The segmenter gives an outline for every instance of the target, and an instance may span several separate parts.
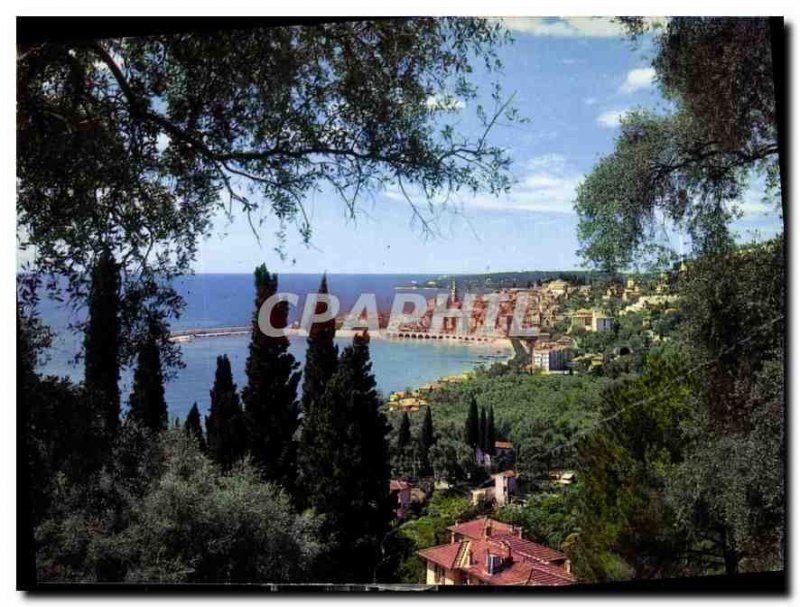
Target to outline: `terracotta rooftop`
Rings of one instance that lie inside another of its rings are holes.
[[[509,534],[510,535],[494,536],[495,538],[508,544],[511,551],[514,556],[528,561],[533,560],[543,563],[551,563],[563,561],[567,558],[565,554],[561,552],[525,539],[519,537],[515,535]]]
[[[426,549],[418,552],[423,558],[449,570],[457,569],[471,577],[492,585],[534,585],[561,586],[575,583],[577,579],[563,567],[548,561],[562,561],[566,559],[565,554],[511,535],[494,536],[481,539],[467,539]],[[490,555],[500,559],[501,564],[495,572],[488,571],[486,566]]]
[[[512,550],[510,557],[512,562],[505,564],[497,573],[490,573],[486,571],[485,564],[489,554],[498,554],[501,558],[508,559],[508,553],[496,547],[496,542],[484,540],[470,541],[470,566],[462,568],[465,572],[486,582],[493,585],[538,585],[557,586],[573,584],[576,580],[571,574],[561,567],[536,561],[517,560]]]
[[[460,548],[461,544],[457,542],[453,543],[445,544],[425,549],[418,552],[422,557],[448,569],[453,569],[455,564],[455,560]]]
[[[486,517],[482,517],[448,527],[454,534],[454,542],[418,551],[421,557],[449,570],[458,570],[473,578],[492,585],[537,585],[558,586],[576,583],[576,579],[566,568],[567,557],[564,553],[522,538],[520,528]],[[500,564],[494,572],[486,570],[490,555]]]
[[[502,535],[513,534],[515,530],[514,526],[484,516],[473,520],[461,523],[448,527],[449,530],[471,539],[483,539],[487,534],[487,530],[491,530],[491,535]]]

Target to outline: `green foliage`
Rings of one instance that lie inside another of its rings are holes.
[[[784,509],[783,461],[785,450],[784,414],[785,282],[783,236],[759,245],[741,247],[728,254],[700,259],[693,264],[683,284],[686,346],[700,360],[708,361],[696,372],[703,388],[696,395],[691,421],[687,424],[685,461],[669,484],[668,498],[688,536],[704,544],[728,573],[780,567],[783,562]]]
[[[131,561],[130,554],[118,535],[131,523],[131,511],[144,497],[152,480],[161,474],[163,464],[157,437],[153,433],[126,419],[122,424],[106,463],[101,469],[86,474],[79,480],[72,480],[62,473],[55,473],[51,490],[51,504],[46,515],[35,530],[37,575],[40,582],[81,582],[92,581],[115,582],[123,581]]]
[[[88,41],[59,41],[20,46],[17,65],[18,215],[22,248],[36,250],[33,273],[67,276],[69,297],[76,304],[87,301],[90,270],[102,243],[126,266],[121,288],[122,334],[135,337],[144,311],[168,314],[180,311],[182,300],[164,279],[190,271],[200,238],[209,232],[214,214],[224,207],[229,213],[272,214],[281,225],[277,238],[281,252],[286,223],[296,222],[305,240],[311,235],[303,204],[307,194],[324,185],[339,193],[352,214],[362,194],[390,184],[434,198],[458,190],[499,192],[508,188],[508,153],[490,144],[489,129],[499,119],[517,121],[516,112],[495,90],[493,111],[472,102],[485,129],[469,134],[460,131],[454,109],[478,96],[471,79],[473,57],[483,61],[490,71],[500,66],[495,50],[507,40],[501,24],[483,19],[410,19],[366,20],[303,26],[257,28]]]
[[[452,483],[459,483],[477,478],[479,470],[475,463],[475,453],[473,448],[465,444],[461,435],[454,426],[444,426],[439,430],[435,444],[429,449],[429,457],[435,479]]]
[[[136,583],[259,582],[300,582],[321,548],[315,538],[316,522],[311,518],[294,514],[288,496],[279,488],[261,482],[257,470],[242,463],[225,474],[201,454],[194,440],[179,430],[170,430],[163,435],[159,451],[164,461],[162,471],[151,476],[154,480],[140,498],[128,504],[125,525],[111,524],[100,509],[77,510],[70,504],[62,515],[46,521],[36,532],[42,544],[38,560],[41,579],[53,581],[124,581]],[[113,495],[113,485],[100,480],[95,491]]]
[[[670,535],[672,519],[664,503],[664,488],[667,477],[682,457],[684,443],[680,425],[690,413],[686,399],[692,389],[684,378],[687,368],[679,361],[652,359],[643,375],[608,387],[600,396],[600,418],[607,421],[579,445],[578,485],[576,498],[579,534],[571,549],[576,573],[580,578],[597,581],[615,579],[619,576],[649,577],[667,574],[680,552],[673,543],[678,540]]]
[[[490,406],[484,430],[485,435],[483,440],[484,444],[484,451],[494,454],[495,434],[494,408]]]
[[[701,370],[706,388],[703,396],[710,418],[716,429],[725,431],[746,428],[751,421],[751,412],[745,405],[756,375],[765,360],[784,349],[786,280],[784,239],[781,235],[764,244],[743,246],[726,253],[700,258],[694,262],[681,284],[684,344],[697,358],[711,362]]]
[[[203,452],[206,450],[206,442],[201,423],[201,418],[196,401],[192,406],[187,417],[184,425],[184,429],[187,434],[194,437],[200,450]]]
[[[92,270],[92,279],[84,346],[85,354],[85,375],[84,382],[88,406],[95,408],[103,424],[101,434],[97,437],[98,443],[110,446],[119,427],[120,403],[120,396],[118,384],[120,363],[119,268],[108,248],[103,247]]]
[[[417,460],[420,455],[420,445],[412,443],[411,436],[411,425],[409,416],[407,411],[404,410],[400,418],[400,422],[394,433],[395,439],[391,445],[392,473],[393,478],[416,478],[418,471],[418,462]]]
[[[129,402],[128,417],[140,425],[155,432],[166,429],[168,418],[167,406],[164,395],[164,385],[158,340],[152,335],[140,345],[138,364],[134,372],[133,387]]]
[[[483,407],[481,407],[478,428],[478,446],[483,452],[487,452],[487,445],[486,441],[487,435],[487,422],[486,409]]]
[[[640,109],[624,117],[613,153],[601,159],[579,188],[575,207],[580,217],[579,236],[584,257],[608,270],[629,265],[645,253],[659,253],[656,234],[661,217],[687,227],[697,253],[713,253],[730,247],[728,225],[736,213],[735,208],[754,172],[767,172],[767,196],[778,194],[778,153],[769,26],[767,19],[701,18],[672,18],[656,39],[657,52],[653,62],[662,91],[672,100],[675,109],[671,113],[658,115]]]
[[[548,465],[566,467],[574,464],[573,452],[568,449],[560,449],[547,456],[552,449],[567,442],[577,433],[589,427],[596,418],[593,398],[608,380],[589,376],[547,376],[505,372],[498,374],[489,370],[480,372],[466,381],[448,386],[431,394],[431,408],[436,426],[442,435],[447,434],[447,428],[453,425],[463,427],[474,404],[489,408],[496,418],[496,436],[513,442],[516,455],[516,465],[519,471],[531,479],[539,477]],[[437,443],[437,455],[448,449],[456,462],[462,458],[454,456],[457,450]]]
[[[433,471],[430,461],[430,448],[435,444],[435,439],[431,411],[429,405],[425,410],[423,421],[420,428],[418,441],[420,453],[420,474],[424,476],[430,475]]]
[[[473,397],[470,401],[464,428],[464,441],[466,445],[474,449],[475,447],[479,446],[480,438],[480,424],[478,414],[477,402]]]
[[[299,467],[300,484],[297,497],[300,503],[307,504],[311,489],[306,488],[317,482],[315,479],[328,465],[326,454],[337,448],[337,438],[332,431],[332,412],[321,404],[324,398],[327,383],[336,370],[338,362],[338,347],[334,344],[335,330],[335,319],[327,322],[314,324],[310,327],[307,342],[306,360],[303,372],[302,404],[303,416],[300,440]],[[328,294],[327,276],[323,275],[319,290],[320,294]],[[320,301],[316,305],[315,314],[325,311],[325,303]]]
[[[288,495],[277,486],[261,483],[259,471],[248,465],[240,465],[227,474],[222,474],[202,455],[193,442],[180,434],[172,433],[165,439],[166,468],[158,482],[132,514],[133,522],[124,534],[124,540],[135,554],[137,565],[127,572],[126,580],[135,582],[296,582],[302,579],[320,548],[315,538],[315,522],[306,516],[295,516]]]
[[[605,421],[580,449],[579,532],[571,545],[576,570],[587,579],[612,579],[617,576],[656,577],[693,574],[731,573],[779,568],[783,563],[784,514],[783,457],[786,449],[783,422],[783,300],[785,287],[783,268],[783,238],[771,242],[739,248],[725,254],[703,256],[694,261],[682,279],[680,346],[667,358],[650,358],[641,377],[622,383],[603,396],[601,416]]]
[[[568,489],[567,492],[534,494],[527,498],[524,502],[508,504],[497,509],[493,515],[497,520],[521,526],[525,537],[534,541],[560,550],[564,548],[565,539],[576,531],[576,524],[572,492]]]
[[[618,314],[613,329],[595,332],[573,331],[578,352],[582,354],[599,354],[603,356],[603,366],[591,370],[593,373],[600,374],[613,379],[643,372],[647,356],[664,353],[665,343],[678,336],[678,322],[681,314],[673,310],[667,311],[670,304],[661,304],[645,307],[643,311]]]
[[[319,579],[329,582],[376,582],[384,542],[389,534],[395,503],[389,491],[390,472],[387,436],[388,427],[375,386],[369,358],[368,336],[355,336],[352,345],[344,349],[336,371],[328,382],[323,398],[313,406],[317,419],[326,423],[317,427],[308,451],[301,452],[306,472],[303,489],[308,498],[308,506],[323,517],[322,534],[330,541],[330,547],[316,567]]]
[[[783,549],[785,540],[784,483],[786,444],[783,424],[784,412],[783,358],[780,354],[767,363],[758,375],[746,405],[753,410],[750,431],[714,435],[709,433],[709,423],[699,424],[689,432],[691,448],[667,486],[667,498],[678,519],[694,542],[707,544],[724,564],[726,573],[781,569],[784,565]]]
[[[238,394],[233,379],[230,362],[226,355],[217,357],[214,385],[210,393],[211,404],[208,416],[205,421],[209,454],[212,459],[226,469],[244,457],[247,441],[246,428]]]
[[[29,492],[31,523],[35,525],[46,515],[53,502],[53,494],[59,478],[71,483],[78,483],[108,463],[115,437],[107,434],[107,412],[88,396],[84,386],[76,386],[67,379],[50,376],[42,377],[35,372],[35,366],[49,340],[38,318],[17,313],[17,396],[22,433],[23,459]]]
[[[261,304],[278,291],[277,275],[270,275],[264,264],[255,269],[255,281],[256,293],[248,357],[246,365],[247,384],[241,393],[249,442],[248,448],[254,463],[262,472],[264,480],[277,483],[292,494],[295,490],[296,468],[296,448],[293,437],[299,425],[298,416],[297,387],[300,380],[299,364],[288,351],[288,338],[267,336],[258,328],[258,315]],[[285,328],[287,324],[288,303],[281,302],[273,307],[270,317],[271,326],[277,329]]]
[[[401,421],[397,436],[397,441],[396,445],[398,450],[402,450],[409,446],[411,440],[410,425],[410,420],[407,412],[404,411],[401,418]]]
[[[670,20],[662,35],[657,37],[658,52],[653,63],[664,95],[682,106],[683,110],[696,119],[707,140],[717,142],[724,149],[754,150],[762,146],[774,145],[777,137],[773,64],[769,21],[763,18],[679,18]],[[729,85],[732,80],[740,84],[732,89]],[[711,65],[708,60],[713,57],[715,61]]]

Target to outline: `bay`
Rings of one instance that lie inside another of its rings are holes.
[[[511,353],[509,349],[489,344],[385,339],[372,338],[370,345],[372,363],[378,389],[385,395],[392,391],[415,387],[443,376],[463,373],[479,365],[507,359]],[[174,377],[166,383],[165,392],[171,418],[184,418],[193,403],[197,402],[201,413],[207,412],[217,356],[225,354],[230,358],[236,382],[241,389],[246,383],[244,371],[249,341],[248,335],[228,335],[215,337],[202,337],[180,344],[185,368],[176,370]],[[249,325],[253,307],[253,277],[245,274],[200,274],[179,279],[175,285],[187,303],[182,317],[171,322],[172,330],[240,326]],[[39,367],[42,373],[69,377],[79,382],[84,374],[82,364],[73,360],[80,349],[81,335],[69,330],[68,325],[82,319],[83,312],[44,298],[40,306],[41,317],[54,331],[55,339],[47,361]],[[421,284],[437,275],[328,275],[329,291],[339,297],[343,310],[348,310],[362,292],[375,293],[381,311],[389,310],[394,293],[407,290],[396,288],[414,281]],[[317,290],[321,276],[308,274],[286,274],[279,277],[279,290],[298,294],[302,303],[306,294]],[[290,340],[290,351],[300,363],[304,363],[306,343],[304,338],[293,336]],[[132,368],[121,372],[120,385],[124,401],[131,389]],[[349,343],[349,339],[336,338],[340,352]],[[292,319],[297,318],[300,311],[292,310]],[[420,291],[430,297],[435,291]]]

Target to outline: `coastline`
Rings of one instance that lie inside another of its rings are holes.
[[[513,357],[514,353],[513,347],[509,338],[501,337],[494,337],[479,341],[465,338],[454,335],[448,335],[431,339],[420,338],[398,337],[394,335],[390,335],[382,328],[376,333],[370,333],[370,339],[378,339],[389,342],[409,343],[456,344],[460,345],[489,347],[507,350]],[[168,339],[175,343],[183,343],[192,341],[198,338],[205,338],[244,335],[249,335],[251,328],[247,326],[236,326],[234,327],[197,328],[173,332]],[[351,339],[363,331],[359,329],[336,329],[336,338]],[[297,328],[286,328],[287,337],[305,337],[309,334],[304,330]]]

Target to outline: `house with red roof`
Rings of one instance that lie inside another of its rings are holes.
[[[564,553],[522,538],[522,528],[485,517],[472,520],[451,526],[451,542],[419,551],[420,556],[426,563],[426,583],[434,585],[514,585],[559,586],[574,584],[576,580],[570,571],[570,562]]]

